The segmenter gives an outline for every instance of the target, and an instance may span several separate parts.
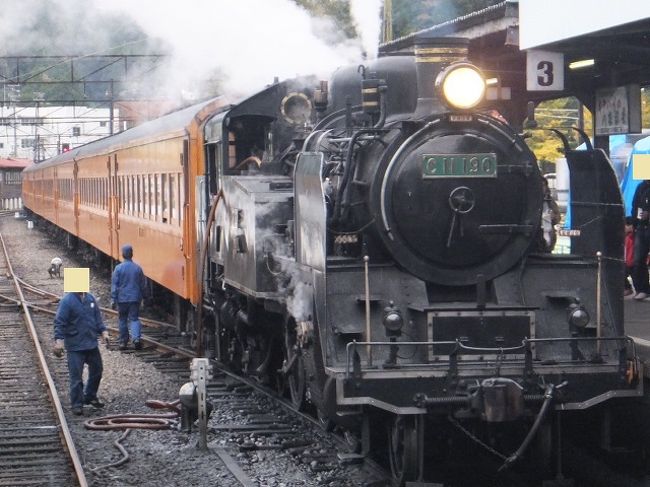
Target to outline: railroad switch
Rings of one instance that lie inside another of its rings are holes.
[[[194,423],[198,421],[199,431],[200,435],[199,442],[199,448],[203,449],[207,449],[207,421],[213,409],[212,404],[207,401],[207,381],[212,378],[212,374],[208,359],[204,358],[193,359],[190,369],[191,373],[190,377],[191,381],[184,384],[179,391],[179,397],[181,404],[181,428],[189,433]]]

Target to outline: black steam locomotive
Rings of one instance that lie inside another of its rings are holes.
[[[562,411],[585,411],[613,398],[639,396],[641,386],[631,342],[623,335],[622,205],[615,176],[605,155],[597,150],[567,151],[571,174],[573,236],[570,254],[543,253],[539,245],[544,192],[538,163],[521,136],[503,121],[481,112],[486,86],[480,70],[468,62],[465,40],[417,38],[415,44],[388,51],[368,65],[337,70],[328,84],[305,78],[278,83],[212,116],[204,126],[206,165],[202,208],[197,212],[202,245],[205,349],[219,360],[280,388],[297,407],[314,407],[326,427],[339,423],[357,432],[366,452],[381,437],[397,483],[421,478],[427,458],[444,459],[469,445],[488,450],[506,467],[536,447],[536,458],[551,461]],[[376,428],[375,417],[387,426],[388,438]]]

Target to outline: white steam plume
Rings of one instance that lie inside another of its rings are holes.
[[[222,86],[228,95],[247,94],[272,82],[276,76],[282,79],[301,74],[327,75],[338,66],[358,62],[361,57],[361,47],[357,40],[349,40],[327,19],[313,19],[305,10],[289,0],[186,0],[182,2],[151,0],[93,0],[105,12],[120,12],[135,20],[147,34],[164,40],[172,49],[173,61],[167,80],[174,90],[187,88],[191,81],[214,77],[215,71],[221,74]]]
[[[363,48],[369,59],[374,59],[377,55],[381,26],[381,10],[382,0],[351,0],[350,5],[350,11],[361,37]]]

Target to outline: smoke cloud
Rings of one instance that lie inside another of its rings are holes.
[[[350,40],[336,30],[334,24],[326,19],[313,19],[306,11],[289,0],[187,0],[182,3],[153,0],[114,0],[106,1],[94,0],[101,9],[110,13],[119,12],[132,18],[150,36],[165,40],[174,58],[166,77],[172,89],[193,89],[189,81],[198,82],[203,79],[219,77],[226,94],[235,96],[252,92],[272,82],[275,76],[282,79],[301,74],[325,75],[340,65],[357,62],[361,59],[362,48],[359,40]]]
[[[134,86],[133,90],[167,98],[193,98],[223,94],[235,99],[268,85],[277,77],[281,79],[310,74],[325,78],[339,66],[362,62],[363,52],[374,57],[379,37],[381,0],[351,0],[351,12],[361,39],[350,39],[327,17],[314,17],[291,0],[130,0],[3,0],[0,12],[0,56],[55,55],[85,56],[107,54],[169,54],[171,60],[153,71],[157,74],[151,86]],[[4,68],[3,75],[10,74],[10,68]],[[131,79],[134,84],[140,80],[134,75]],[[213,82],[206,90],[206,80]]]
[[[363,48],[368,58],[372,59],[376,57],[379,43],[381,27],[381,21],[380,17],[382,0],[351,0],[350,5],[351,14],[360,33]]]

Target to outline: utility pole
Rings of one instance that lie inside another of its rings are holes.
[[[40,105],[44,100],[44,93],[40,92],[34,92],[34,96],[33,99],[36,105],[35,110],[35,114],[33,122],[34,124],[34,163],[41,161],[40,146],[40,135],[38,131],[39,120],[40,114]]]
[[[20,98],[20,85],[12,84],[14,85],[8,85],[9,90],[8,97],[11,105],[13,109],[12,124],[13,128],[13,149],[10,154],[14,157],[18,157],[17,137],[17,120],[16,105]]]
[[[392,22],[392,0],[384,0],[383,12],[382,31],[382,42],[385,43],[390,41],[393,39]]]
[[[109,135],[113,135],[114,133],[114,81],[115,80],[111,79],[110,84],[110,96],[109,119]]]

